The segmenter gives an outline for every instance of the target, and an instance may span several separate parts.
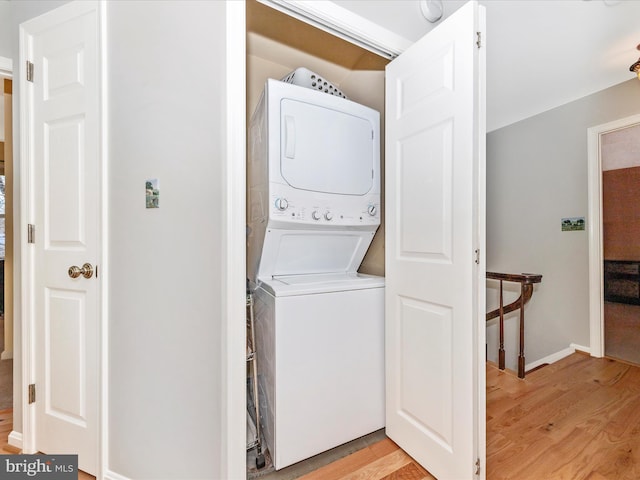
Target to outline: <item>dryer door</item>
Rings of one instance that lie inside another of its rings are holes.
[[[290,186],[297,189],[334,194],[361,195],[367,194],[372,188],[374,183],[374,166],[379,154],[374,142],[380,142],[374,132],[374,126],[369,119],[346,113],[341,111],[292,99],[286,98],[281,100],[281,140],[280,159],[281,175]]]

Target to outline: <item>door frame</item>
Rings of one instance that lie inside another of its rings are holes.
[[[108,451],[108,404],[108,267],[108,199],[107,195],[108,177],[107,85],[106,66],[106,3],[101,0],[84,0],[71,2],[56,8],[39,17],[26,21],[19,26],[19,65],[26,65],[31,47],[31,36],[39,31],[41,18],[51,15],[76,15],[95,10],[98,20],[98,42],[97,61],[98,65],[99,117],[99,194],[98,218],[99,231],[98,260],[100,268],[100,280],[98,290],[98,330],[100,350],[98,354],[97,384],[99,385],[98,400],[97,449],[97,478],[101,478],[107,469]],[[23,72],[18,70],[19,90],[20,159],[18,163],[20,167],[18,215],[15,249],[20,260],[15,265],[19,267],[21,316],[21,381],[22,391],[16,393],[21,398],[22,414],[22,431],[21,446],[24,453],[36,453],[36,406],[29,403],[28,385],[35,382],[36,361],[35,336],[35,286],[32,279],[35,268],[35,257],[33,249],[29,248],[27,234],[28,224],[34,222],[35,193],[34,189],[33,124],[33,91]]]
[[[603,267],[604,255],[603,251],[602,200],[602,170],[601,145],[600,139],[602,135],[638,124],[640,124],[640,114],[619,119],[587,129],[588,143],[588,207],[589,223],[588,227],[589,247],[589,306],[590,328],[590,354],[594,357],[601,357],[605,356],[604,341],[604,290]]]
[[[351,11],[332,2],[309,2],[305,0],[256,0],[259,2],[292,17],[302,21],[330,34],[361,47],[387,59],[394,59],[415,42],[407,39]]]
[[[222,309],[225,317],[222,373],[225,403],[222,435],[226,440],[226,450],[222,457],[223,464],[221,468],[224,472],[236,472],[239,478],[244,478],[246,470],[245,449],[246,424],[245,335],[245,309],[244,270],[242,274],[242,291],[239,287],[238,266],[245,265],[246,225],[245,201],[246,191],[245,169],[238,166],[245,164],[246,124],[245,104],[246,98],[246,51],[244,39],[239,40],[240,33],[244,36],[246,31],[245,10],[244,3],[227,0],[228,11],[242,8],[242,14],[233,15],[228,13],[226,25],[228,38],[236,38],[243,51],[227,43],[227,99],[228,139],[225,168],[227,175],[225,180],[228,204],[225,213],[227,229],[227,268],[223,275],[226,284],[225,297],[230,302]],[[387,58],[394,58],[414,43],[332,2],[307,2],[299,0],[257,0],[261,3]],[[484,424],[471,426],[478,435],[478,454],[482,457],[480,478],[484,478],[486,470],[486,450],[485,429]],[[485,367],[483,361],[478,367],[478,388],[484,391]],[[476,407],[479,418],[484,418],[486,401]],[[478,332],[484,327],[483,315],[479,315]],[[484,357],[484,345],[478,346],[479,356]],[[483,227],[477,231],[482,236],[486,232]],[[237,465],[242,458],[242,472]],[[243,248],[233,248],[239,244]],[[484,254],[480,260],[484,264]],[[233,7],[237,3],[242,7]],[[242,228],[237,227],[242,221]]]
[[[224,259],[221,286],[221,357],[220,379],[221,391],[220,419],[222,444],[219,478],[246,478],[246,472],[246,258],[246,32],[246,3],[233,0],[226,0],[226,55],[223,72],[226,77],[226,100],[224,113],[226,120],[226,147],[223,152],[223,191],[221,197],[225,203],[221,206],[224,222],[221,227],[223,247],[221,254]]]

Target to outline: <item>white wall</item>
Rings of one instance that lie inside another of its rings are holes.
[[[334,3],[367,19],[414,42],[437,26],[441,22],[429,23],[422,14],[419,0],[370,1],[366,2],[360,0],[333,0]],[[445,0],[443,18],[446,18],[465,4],[468,0]]]
[[[12,54],[11,19],[11,2],[8,0],[0,0],[0,57],[5,57],[10,58]]]
[[[110,235],[109,416],[109,469],[130,479],[192,479],[221,478],[219,471],[223,449],[221,430],[223,392],[221,367],[223,242],[224,229],[225,89],[225,2],[160,2],[108,2],[109,184]],[[160,209],[145,209],[144,182],[154,177],[160,180]]]
[[[487,138],[487,270],[509,273],[539,273],[543,275],[542,284],[535,287],[533,298],[526,308],[526,362],[530,363],[569,347],[572,342],[589,348],[588,231],[561,232],[560,224],[563,217],[585,217],[587,222],[587,128],[640,112],[640,81],[633,79],[626,82],[490,133]],[[507,333],[510,343],[507,349],[507,367],[516,367],[517,311],[507,323]],[[494,360],[497,354],[496,326],[488,330],[489,358]],[[488,291],[487,309],[497,306],[497,291],[492,289]],[[518,296],[514,293],[505,298],[505,303]]]
[[[223,300],[221,294],[223,251],[225,127],[225,4],[221,2],[109,2],[107,6],[109,125],[109,265],[105,266],[110,275],[109,364],[109,452],[107,470],[125,478],[221,478],[222,456],[226,449],[221,425],[225,420],[222,379]],[[1,17],[0,27],[10,24],[11,58],[18,64],[18,24],[67,2],[46,0],[10,2],[11,17]],[[160,209],[144,209],[144,183],[147,178],[160,178]],[[16,322],[15,392],[23,390],[20,375],[20,322]],[[22,409],[17,397],[14,412],[14,431],[22,431]],[[18,127],[18,96],[20,71],[14,81],[15,123]],[[15,128],[15,162],[19,165],[19,128]],[[21,171],[16,171],[16,185]]]

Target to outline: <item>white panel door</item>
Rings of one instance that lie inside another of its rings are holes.
[[[79,455],[79,468],[95,475],[98,443],[99,281],[95,271],[88,279],[83,275],[72,279],[68,268],[89,263],[95,268],[99,255],[99,172],[100,152],[98,6],[96,2],[73,2],[24,25],[28,40],[25,54],[34,65],[33,83],[24,83],[30,101],[32,154],[30,158],[32,192],[31,196],[35,233],[33,275],[36,403],[35,430],[35,448],[41,452],[55,454],[66,453]]]
[[[473,2],[464,6],[387,66],[386,121],[386,330],[387,434],[438,479],[474,479],[477,459],[484,458],[483,413],[479,359],[485,354],[479,350],[484,323],[484,262],[476,263],[476,249],[484,250],[484,96],[483,89],[484,55],[478,47],[478,32],[484,32],[482,7]]]

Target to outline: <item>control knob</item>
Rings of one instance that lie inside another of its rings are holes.
[[[287,202],[286,198],[277,198],[275,201],[275,206],[278,210],[283,211],[287,209],[289,205],[288,204],[288,200]]]
[[[321,216],[319,212],[316,210],[314,210],[311,215],[314,220],[320,220]]]
[[[330,211],[326,211],[328,212],[325,212],[324,217],[327,221],[331,221],[333,219],[333,215]]]
[[[374,205],[369,205],[367,209],[368,214],[371,216],[375,216],[377,212],[377,207]]]

